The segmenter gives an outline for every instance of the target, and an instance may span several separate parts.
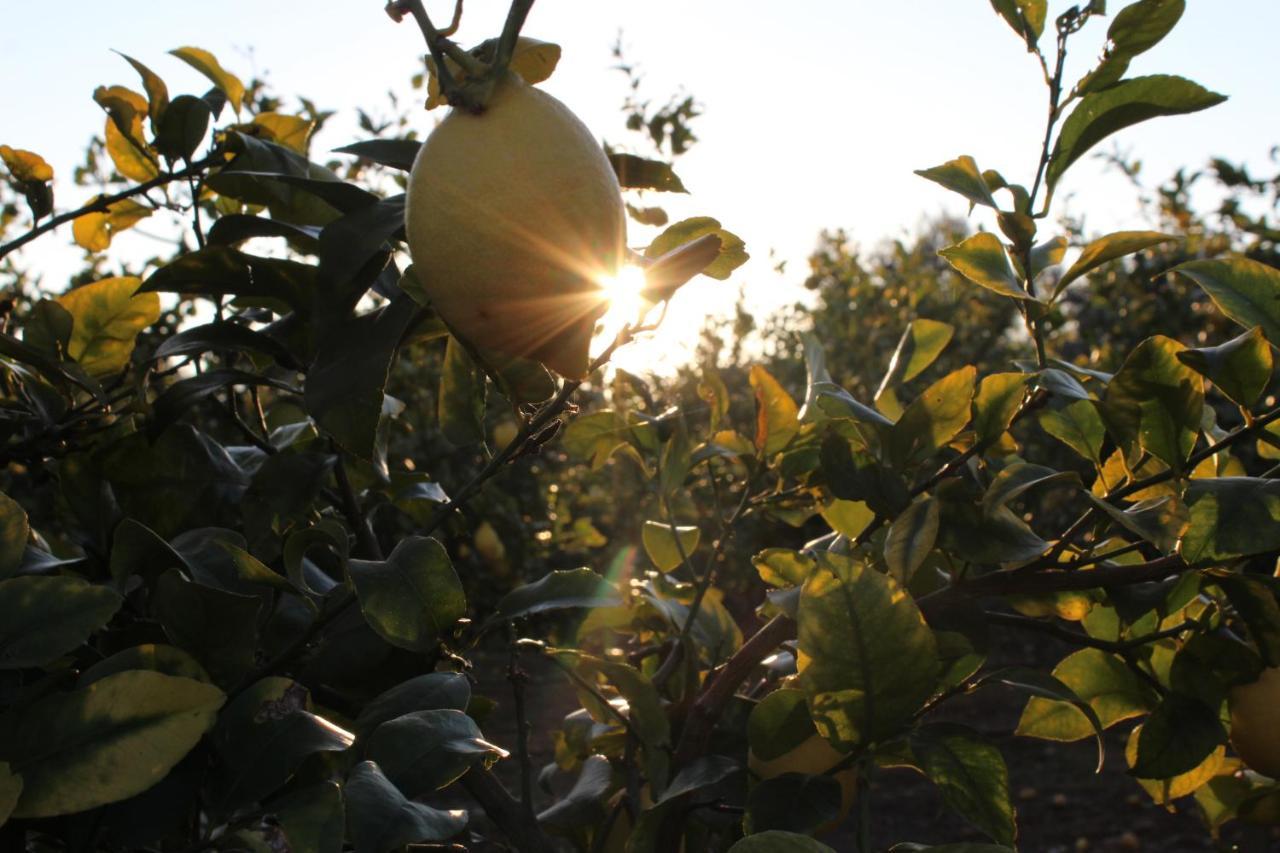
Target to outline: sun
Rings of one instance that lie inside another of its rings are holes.
[[[624,322],[635,321],[646,306],[640,295],[645,285],[645,275],[643,269],[637,266],[626,265],[621,267],[615,275],[602,277],[599,282],[609,303],[606,323],[611,315]]]

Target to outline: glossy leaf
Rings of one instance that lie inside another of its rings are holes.
[[[749,791],[743,828],[749,835],[774,830],[810,834],[839,817],[842,798],[842,784],[833,776],[822,774],[785,773],[759,782]]]
[[[1158,805],[1167,806],[1176,800],[1195,793],[1217,776],[1227,762],[1225,746],[1220,745],[1211,751],[1205,758],[1189,771],[1171,777],[1156,779],[1137,778],[1137,781]],[[1138,743],[1146,723],[1137,726],[1132,730],[1126,744],[1125,756],[1131,770],[1138,758]]]
[[[95,631],[105,626],[122,604],[122,597],[112,589],[69,576],[22,576],[0,581],[0,670],[25,668],[44,665],[80,646]]]
[[[605,800],[613,786],[613,773],[609,760],[602,755],[592,754],[584,762],[577,778],[567,794],[536,815],[540,824],[563,829],[591,826],[600,826],[608,816]]]
[[[172,643],[192,653],[219,685],[232,686],[253,667],[257,639],[257,620],[262,603],[259,598],[237,594],[206,586],[187,580],[175,569],[159,577],[152,602],[156,616]]]
[[[1258,325],[1271,343],[1280,342],[1280,270],[1246,257],[1230,257],[1192,261],[1173,267],[1171,271],[1187,277],[1204,290],[1225,315],[1247,329]]]
[[[453,783],[476,764],[488,765],[508,755],[507,751],[485,740],[477,724],[462,711],[452,709],[419,710],[384,723],[374,731],[367,744],[367,756],[375,761],[397,788],[411,799],[422,796]]]
[[[900,339],[877,392],[877,398],[887,390],[901,383],[910,381],[934,362],[953,337],[955,329],[949,324],[922,318],[911,321]]]
[[[189,95],[180,95],[169,104],[155,138],[155,149],[169,161],[185,160],[189,162],[199,145],[205,139],[212,117],[211,107],[204,99]]]
[[[1047,16],[1047,0],[991,0],[992,7],[1026,43],[1028,52],[1033,52],[1043,31]]]
[[[616,589],[607,579],[587,567],[569,570],[553,570],[537,581],[514,589],[499,600],[492,618],[493,622],[514,620],[554,610],[619,606],[622,602]]]
[[[1209,108],[1224,101],[1225,96],[1212,92],[1193,82],[1173,75],[1153,75],[1126,80],[1104,90],[1085,95],[1064,121],[1056,142],[1046,175],[1047,184],[1051,191],[1066,170],[1097,143],[1121,129],[1155,117],[1186,114]]]
[[[402,139],[372,139],[351,144],[335,149],[335,153],[345,153],[368,159],[380,164],[404,171],[410,171],[422,144],[418,140]]]
[[[349,569],[362,612],[372,628],[385,640],[395,646],[419,652],[428,652],[434,649],[442,633],[450,629],[466,612],[466,602],[461,584],[444,548],[436,540],[423,537],[410,537],[400,541],[384,561],[351,560]]]
[[[910,717],[932,693],[938,672],[936,642],[913,600],[904,593],[896,581],[851,558],[829,552],[818,553],[818,569],[804,582],[799,609],[800,684],[807,696],[817,730],[838,749],[848,749],[884,738],[909,725]]]
[[[1175,236],[1152,231],[1124,231],[1110,234],[1092,241],[1081,252],[1077,259],[1056,283],[1051,299],[1055,299],[1074,281],[1106,263],[1162,243],[1175,242],[1181,239]]]
[[[284,832],[290,853],[342,853],[344,831],[344,811],[341,786],[336,781],[325,781],[295,791],[272,802],[272,811]]]
[[[801,552],[782,548],[767,548],[754,556],[751,561],[763,581],[775,587],[782,587],[802,584],[816,565],[813,558]]]
[[[448,840],[462,831],[467,821],[466,812],[461,810],[442,810],[409,800],[391,783],[373,761],[362,761],[351,770],[343,787],[343,798],[345,802],[347,835],[356,853],[385,853],[415,843]]]
[[[1188,526],[1189,516],[1186,505],[1172,496],[1145,499],[1136,503],[1128,509],[1122,510],[1090,494],[1085,494],[1089,500],[1123,528],[1150,542],[1162,551],[1171,552]]]
[[[155,271],[143,284],[142,292],[171,292],[210,297],[231,296],[260,300],[277,300],[287,306],[304,311],[309,307],[315,286],[316,268],[299,262],[252,256],[224,246],[211,246],[185,255]]]
[[[367,739],[381,724],[405,715],[420,711],[449,709],[466,711],[471,698],[471,687],[466,674],[447,672],[432,672],[411,678],[389,689],[366,704],[355,721],[354,729],[359,739]]]
[[[162,644],[146,644],[122,650],[84,670],[80,676],[76,686],[84,687],[116,673],[134,670],[140,670],[158,672],[162,674],[206,682],[210,681],[208,674],[194,657],[178,648]]]
[[[835,853],[834,849],[806,835],[778,830],[770,830],[745,836],[733,844],[729,849],[729,853]]]
[[[145,671],[117,672],[80,690],[54,694],[25,708],[9,721],[5,751],[11,767],[23,776],[24,787],[13,816],[35,818],[80,812],[130,797],[152,786],[183,758],[212,726],[225,697],[220,689],[202,682]]]
[[[1060,472],[1044,466],[1021,462],[1014,462],[1001,470],[992,480],[983,497],[983,511],[988,515],[992,515],[1030,490],[1052,484],[1061,485],[1067,483],[1079,484],[1079,479],[1075,472]]]
[[[221,715],[213,734],[213,743],[219,757],[219,772],[212,785],[213,800],[223,809],[231,809],[257,802],[282,787],[309,756],[319,752],[341,752],[352,744],[354,736],[312,712],[309,693],[303,685],[284,677],[268,677],[233,698]]]
[[[1112,52],[1132,57],[1149,50],[1162,40],[1174,28],[1185,9],[1185,0],[1139,0],[1119,10],[1108,30],[1108,39],[1112,45]]]
[[[989,232],[979,232],[959,243],[939,251],[940,255],[963,276],[974,283],[1003,296],[1026,300],[1033,299],[1023,289],[1008,256],[1004,245],[997,236]]]

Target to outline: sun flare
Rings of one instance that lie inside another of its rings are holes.
[[[627,265],[620,268],[616,275],[601,277],[600,282],[609,303],[607,318],[613,316],[624,322],[636,320],[644,307],[644,302],[640,295],[645,285],[645,274],[641,267]]]

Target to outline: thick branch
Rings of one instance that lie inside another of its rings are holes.
[[[490,772],[477,765],[459,780],[469,794],[483,807],[487,815],[508,837],[517,850],[527,853],[555,853],[556,847],[534,820],[529,819],[520,802],[510,794],[499,780]]]

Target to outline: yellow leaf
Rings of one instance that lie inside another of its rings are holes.
[[[148,98],[148,111],[152,124],[153,131],[158,132],[160,122],[169,102],[167,86],[162,79],[142,63],[125,54],[115,51],[133,66],[142,79]]]
[[[108,87],[100,85],[94,92],[93,98],[109,115],[122,135],[130,137],[140,146],[145,144],[141,132],[142,117],[147,114],[148,102],[142,95],[126,87],[117,85]]]
[[[169,51],[170,53],[187,63],[206,77],[225,94],[234,111],[238,114],[245,94],[245,87],[238,77],[224,69],[213,54],[202,49],[188,46]]]
[[[136,145],[122,134],[112,118],[107,118],[104,133],[106,150],[119,173],[128,179],[139,182],[145,182],[159,176],[158,168],[154,161],[143,155]],[[133,139],[141,141],[142,124],[140,115],[135,117]]]
[[[771,374],[763,366],[755,365],[750,369],[749,380],[757,399],[757,427],[755,445],[764,456],[771,456],[785,448],[799,431],[798,406]]]
[[[550,77],[558,63],[561,53],[560,45],[520,36],[512,55],[509,69],[516,72],[530,85],[544,81]],[[428,99],[425,106],[429,110],[446,103],[442,95],[434,59],[427,57],[428,78],[427,83]],[[445,58],[451,76],[458,82],[466,81],[467,74],[451,59]],[[481,54],[487,49],[491,51],[494,40],[489,40],[471,51],[472,55]]]
[[[68,355],[79,363],[89,374],[98,375],[113,373],[127,365],[140,331],[158,320],[160,313],[159,296],[154,293],[135,294],[142,281],[136,276],[108,278],[77,288],[58,298],[57,302],[72,315],[74,323],[67,349]]]
[[[310,134],[315,122],[301,117],[272,112],[264,112],[254,117],[252,124],[266,131],[266,136],[272,141],[289,148],[301,154],[306,154]]]
[[[103,251],[109,247],[113,236],[152,214],[151,209],[134,201],[126,199],[110,206],[106,212],[94,212],[86,214],[76,219],[73,224],[73,238],[78,245],[92,252]]]
[[[0,156],[15,181],[42,183],[53,179],[53,169],[43,158],[31,151],[20,149],[14,149],[7,145],[0,145]]]

